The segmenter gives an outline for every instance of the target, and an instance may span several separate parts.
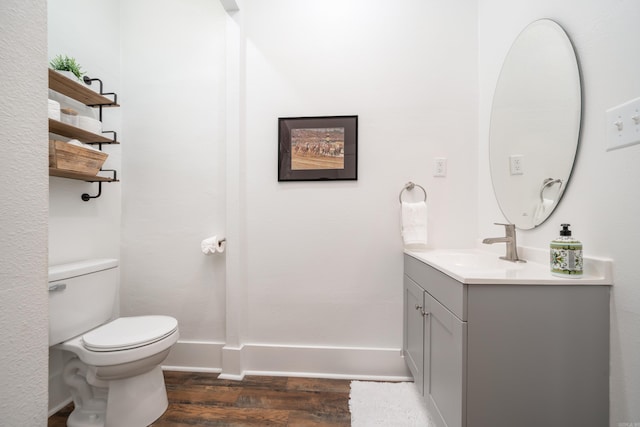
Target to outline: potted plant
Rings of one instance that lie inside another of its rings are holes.
[[[77,62],[74,58],[63,55],[58,55],[50,61],[51,68],[70,78],[77,78],[78,80],[82,80],[82,76],[87,73],[83,71],[81,66]]]

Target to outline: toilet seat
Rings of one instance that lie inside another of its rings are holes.
[[[173,323],[167,319],[163,319],[159,324],[164,323],[167,329],[159,329],[163,332],[154,332],[146,337],[155,336],[155,339],[149,338],[145,344],[140,344],[134,347],[125,348],[122,342],[115,344],[121,349],[104,349],[97,351],[87,348],[84,342],[84,337],[88,335],[91,342],[91,332],[101,328],[106,327],[119,319],[117,319],[82,335],[77,336],[54,346],[54,348],[71,352],[78,356],[82,361],[88,365],[97,366],[110,366],[133,362],[154,356],[170,348],[179,339],[179,330],[177,326],[167,333],[168,325]],[[126,325],[128,321],[123,322],[117,322],[116,325]],[[150,330],[154,330],[152,321]],[[136,341],[145,341],[143,337]],[[177,321],[172,318],[170,318],[177,325]],[[154,318],[156,316],[141,316]],[[111,341],[111,345],[114,345],[115,341]],[[107,327],[106,332],[112,329]],[[169,317],[167,316],[157,316],[158,317]],[[133,340],[129,340],[130,345]]]
[[[91,351],[102,352],[106,352],[127,350],[148,345],[157,341],[161,340],[175,332],[178,326],[177,320],[168,316],[155,315],[151,316],[122,317],[90,331],[82,336],[82,343],[85,348]]]

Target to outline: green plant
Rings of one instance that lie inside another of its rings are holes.
[[[60,71],[69,71],[73,73],[78,79],[82,79],[82,76],[87,73],[83,71],[81,66],[78,64],[74,58],[63,55],[58,55],[50,61],[50,65],[52,69]]]

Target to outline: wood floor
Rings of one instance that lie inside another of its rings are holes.
[[[241,381],[218,380],[218,374],[195,373],[164,371],[169,403],[169,407],[162,417],[152,424],[153,427],[222,426],[350,426],[349,398],[350,380],[313,379],[307,378],[248,376]],[[73,408],[71,404],[49,418],[48,427],[65,427],[66,419]]]

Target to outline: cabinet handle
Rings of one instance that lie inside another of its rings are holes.
[[[65,290],[67,286],[65,283],[60,283],[56,284],[50,284],[48,288],[49,292],[57,292]]]
[[[419,310],[422,317],[425,317],[429,315],[429,313],[424,311],[423,307],[420,305],[416,304],[415,307],[416,310]]]

